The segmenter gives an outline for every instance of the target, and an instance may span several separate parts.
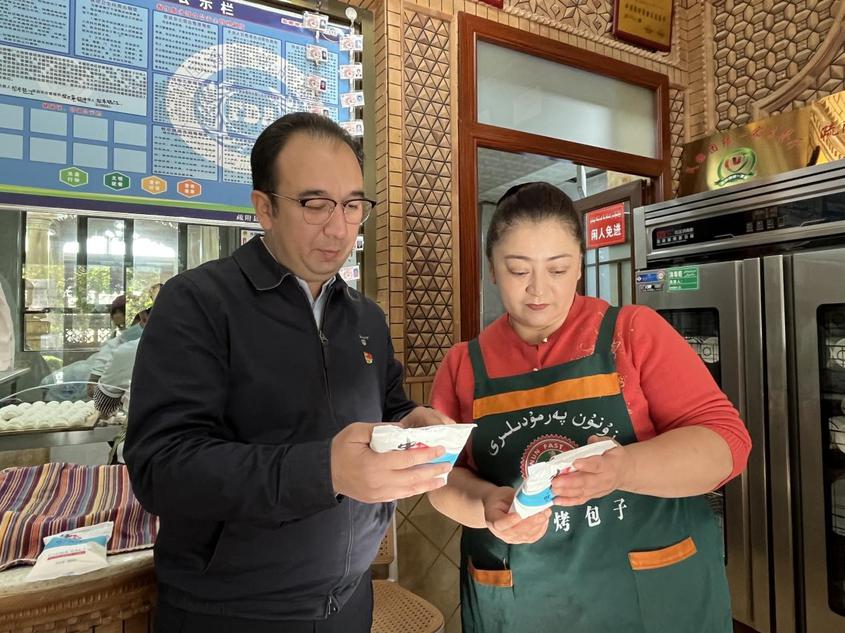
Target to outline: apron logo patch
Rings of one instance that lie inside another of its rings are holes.
[[[373,357],[371,353],[367,352],[363,352],[363,356],[365,361],[368,365],[373,363]]]
[[[527,477],[527,469],[529,465],[544,462],[561,453],[579,447],[577,443],[569,438],[559,435],[550,434],[541,436],[537,438],[528,445],[522,455],[520,462],[520,467],[523,478]]]

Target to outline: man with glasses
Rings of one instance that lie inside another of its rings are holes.
[[[159,595],[156,632],[300,633],[305,631],[369,633],[372,614],[372,590],[368,571],[390,519],[394,501],[440,487],[448,465],[427,463],[443,455],[442,447],[378,454],[368,449],[373,422],[398,421],[413,427],[448,422],[442,415],[407,400],[402,385],[402,369],[394,354],[384,314],[375,304],[347,286],[338,275],[375,203],[365,196],[359,148],[340,126],[320,115],[297,113],[280,118],[261,134],[252,150],[253,207],[264,232],[228,257],[180,274],[162,287],[137,354],[124,455],[136,495],[147,510],[161,517],[155,555]]]

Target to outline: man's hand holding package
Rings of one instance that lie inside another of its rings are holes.
[[[510,544],[527,544],[537,542],[545,533],[548,526],[551,510],[547,509],[523,520],[516,512],[509,512],[515,492],[511,487],[496,487],[486,494],[483,500],[485,519],[489,530],[499,539]]]
[[[376,453],[369,446],[373,428],[371,423],[352,423],[334,437],[331,447],[331,461],[332,481],[335,493],[366,503],[387,502],[420,494],[442,487],[446,482],[440,476],[450,471],[452,467],[449,463],[430,464],[427,463],[444,455],[446,451],[441,447],[414,448],[410,450]],[[406,419],[416,413],[416,408]]]

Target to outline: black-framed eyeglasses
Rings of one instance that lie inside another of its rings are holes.
[[[297,198],[271,192],[265,192],[269,195],[296,202],[300,205],[303,211],[303,217],[306,223],[314,225],[322,225],[328,223],[338,205],[342,207],[345,220],[349,225],[361,225],[367,220],[376,204],[373,200],[365,198],[353,198],[340,203],[330,198],[316,197],[309,197]]]

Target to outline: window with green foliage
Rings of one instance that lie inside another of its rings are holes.
[[[193,225],[163,220],[96,217],[73,214],[30,212],[25,214],[22,292],[21,350],[40,352],[52,370],[90,355],[120,330],[129,327],[149,309],[159,286],[181,271],[228,254],[237,239],[237,229],[205,225]],[[125,300],[125,311],[112,310],[112,305]]]

